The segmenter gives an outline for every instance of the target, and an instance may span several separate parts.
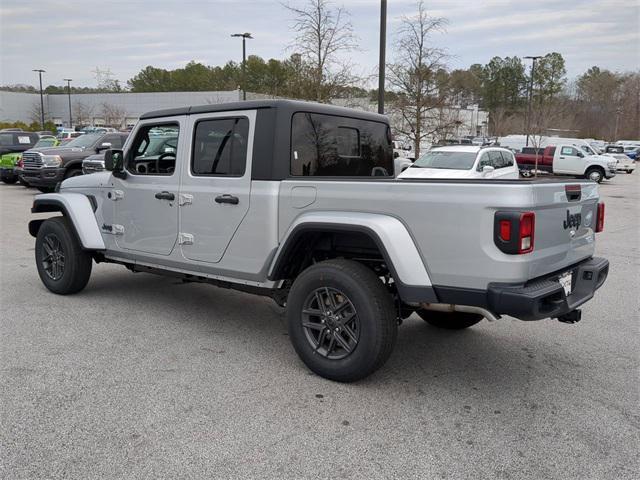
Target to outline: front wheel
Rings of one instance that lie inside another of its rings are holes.
[[[585,172],[585,177],[595,182],[600,183],[601,183],[604,177],[604,172],[602,169],[597,167],[593,167],[593,168],[588,169],[586,173]]]
[[[286,310],[289,335],[295,350],[307,367],[318,375],[335,381],[350,382],[365,378],[383,365],[391,354],[397,335],[397,319],[392,298],[381,281],[372,270],[355,261],[336,259],[318,263],[308,268],[299,275],[289,292]]]
[[[5,176],[1,176],[0,179],[3,182],[7,184],[14,184],[16,183],[18,179],[15,177]]]
[[[92,257],[82,249],[69,221],[66,217],[56,217],[47,220],[41,225],[36,238],[35,257],[38,273],[44,285],[53,293],[65,295],[80,292],[86,285],[90,277],[92,266]]]
[[[462,312],[445,312],[433,311],[421,309],[417,311],[418,315],[429,324],[438,328],[453,330],[459,330],[468,328],[480,322],[484,318],[482,315],[478,314]]]

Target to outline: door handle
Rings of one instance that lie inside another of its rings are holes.
[[[159,192],[155,194],[155,198],[157,199],[164,200],[168,200],[172,201],[175,200],[175,196],[173,193],[166,191],[162,191],[164,192]]]
[[[238,197],[232,195],[226,194],[215,197],[215,202],[220,204],[225,203],[236,205],[240,202],[239,201]]]
[[[566,158],[562,156],[558,157],[561,159],[565,159]]]

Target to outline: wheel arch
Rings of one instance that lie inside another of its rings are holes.
[[[95,208],[95,198],[92,202],[89,196],[77,193],[51,193],[49,194],[42,194],[35,197],[31,211],[32,213],[59,212],[69,219],[74,229],[76,235],[83,249],[90,250],[105,250],[105,245],[94,214]],[[32,236],[36,236],[44,219],[37,219],[29,222],[29,232]]]
[[[382,214],[329,212],[312,212],[301,216],[293,222],[283,238],[270,266],[268,276],[269,280],[282,280],[286,278],[287,266],[293,255],[298,254],[300,248],[309,236],[327,234],[356,234],[364,236],[377,248],[392,275],[400,296],[405,303],[436,302],[437,298],[427,270],[415,244],[405,226],[397,218]]]

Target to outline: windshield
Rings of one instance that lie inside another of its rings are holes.
[[[423,168],[445,169],[470,170],[474,165],[476,157],[476,152],[463,152],[439,150],[432,150],[423,155],[415,161],[412,167]]]
[[[94,144],[103,134],[86,134],[80,136],[69,142],[65,144],[65,147],[74,147],[85,148],[90,146]]]
[[[35,144],[34,148],[41,147],[46,147],[55,146],[56,142],[57,142],[56,138],[52,137],[48,138],[42,138]]]

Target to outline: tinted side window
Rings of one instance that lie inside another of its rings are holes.
[[[162,124],[148,124],[140,128],[137,133],[128,152],[126,162],[127,170],[135,174],[142,175],[172,175],[175,171],[179,130],[179,123],[164,123]]]
[[[329,115],[300,112],[293,114],[291,138],[291,159],[290,174],[296,176],[364,177],[375,176],[394,176],[393,150],[388,126],[383,123]]]
[[[236,118],[214,119],[197,122],[195,130],[191,170],[194,175],[213,175],[240,176],[244,175],[246,166],[249,121],[245,116]]]
[[[503,166],[506,167],[510,167],[514,165],[514,155],[508,152],[503,151],[499,153],[502,155],[503,162]]]
[[[489,153],[489,157],[491,161],[492,166],[497,169],[502,168],[506,166],[504,163],[501,153],[502,152],[496,151],[490,151]]]
[[[121,136],[119,135],[107,135],[100,141],[100,145],[102,143],[109,143],[111,144],[111,148],[117,149],[121,149],[123,145],[123,141]]]
[[[490,158],[488,152],[484,152],[482,155],[478,164],[477,171],[482,171],[483,167],[488,165],[489,166],[493,166]]]

